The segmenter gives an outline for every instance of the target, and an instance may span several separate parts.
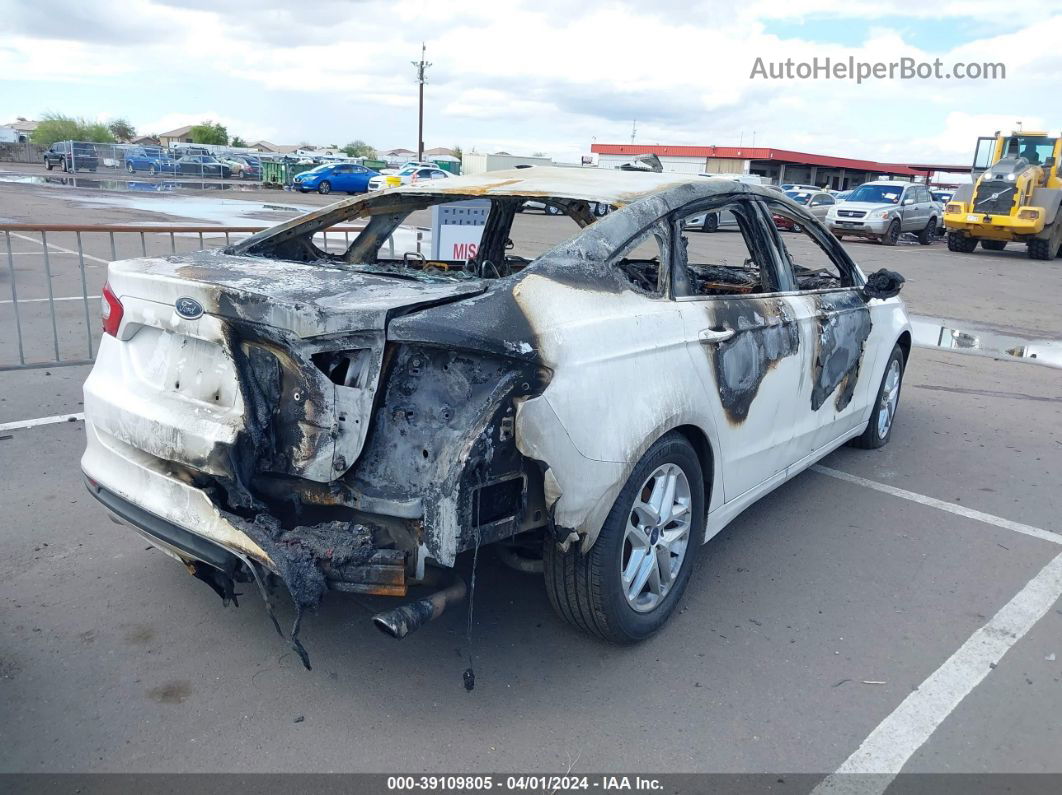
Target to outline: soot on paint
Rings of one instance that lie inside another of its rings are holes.
[[[713,362],[720,399],[729,421],[733,424],[739,424],[747,418],[752,403],[767,372],[780,360],[797,352],[799,348],[799,329],[783,300],[764,299],[720,303],[710,309],[713,327],[734,329],[736,333],[730,340],[714,345]]]
[[[832,393],[838,389],[835,405],[838,412],[847,407],[854,393],[865,344],[872,327],[870,311],[856,293],[844,292],[817,296],[819,327],[816,345],[811,405],[813,410],[818,411]]]

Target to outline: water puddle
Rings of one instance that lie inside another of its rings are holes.
[[[915,346],[927,348],[940,348],[966,353],[1022,359],[1033,363],[1062,368],[1062,340],[1033,338],[1004,332],[988,327],[961,321],[952,321],[920,316],[910,316]]]
[[[259,182],[238,183],[182,179],[138,180],[114,179],[68,175],[60,176],[47,176],[0,173],[0,182],[37,185],[60,186],[81,189],[104,190],[124,192],[159,193],[172,193],[185,190],[229,191],[234,192],[262,190]]]

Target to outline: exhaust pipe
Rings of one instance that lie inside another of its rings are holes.
[[[463,600],[466,594],[466,585],[462,578],[455,575],[456,579],[452,584],[426,597],[377,614],[372,619],[373,623],[379,630],[396,639],[402,639],[422,626],[440,616],[447,607]]]

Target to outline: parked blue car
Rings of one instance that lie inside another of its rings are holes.
[[[132,147],[125,151],[126,170],[130,173],[135,173],[139,171],[145,171],[154,174],[159,173],[176,174],[178,169],[176,160],[169,156],[163,149],[156,147]]]
[[[353,194],[367,192],[369,179],[379,176],[378,172],[360,165],[348,163],[324,164],[297,175],[293,178],[292,188],[301,192],[316,191],[321,194],[327,194],[336,191]]]

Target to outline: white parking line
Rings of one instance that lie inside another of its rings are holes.
[[[57,252],[68,254],[78,255],[77,251],[65,248],[49,242],[47,247]],[[43,245],[41,241],[35,238],[13,232],[11,232],[11,236],[39,245]],[[89,260],[107,265],[109,264],[109,260],[104,259],[87,254],[83,254],[84,259]]]
[[[24,429],[43,425],[84,420],[84,413],[76,413],[72,414],[66,414],[4,423],[0,423],[0,431],[15,430]]]
[[[1019,641],[1062,596],[1062,554],[1054,558],[1014,597],[935,671],[884,720],[876,727],[859,747],[840,767],[813,790],[812,795],[847,793],[863,795],[883,793],[908,761],[958,705],[989,673],[1013,645]]]
[[[1062,534],[1046,530],[965,507],[889,485],[820,465],[814,465],[809,468],[815,472],[935,508],[966,518],[996,526],[1043,540],[1062,545]]]
[[[83,296],[69,296],[65,297],[56,297],[52,299],[47,298],[19,299],[18,304],[33,303],[45,303],[50,300],[57,301],[81,301],[85,300]],[[1,299],[0,304],[9,304],[14,303],[13,299]],[[94,301],[97,297],[91,294],[88,298],[89,301]]]

